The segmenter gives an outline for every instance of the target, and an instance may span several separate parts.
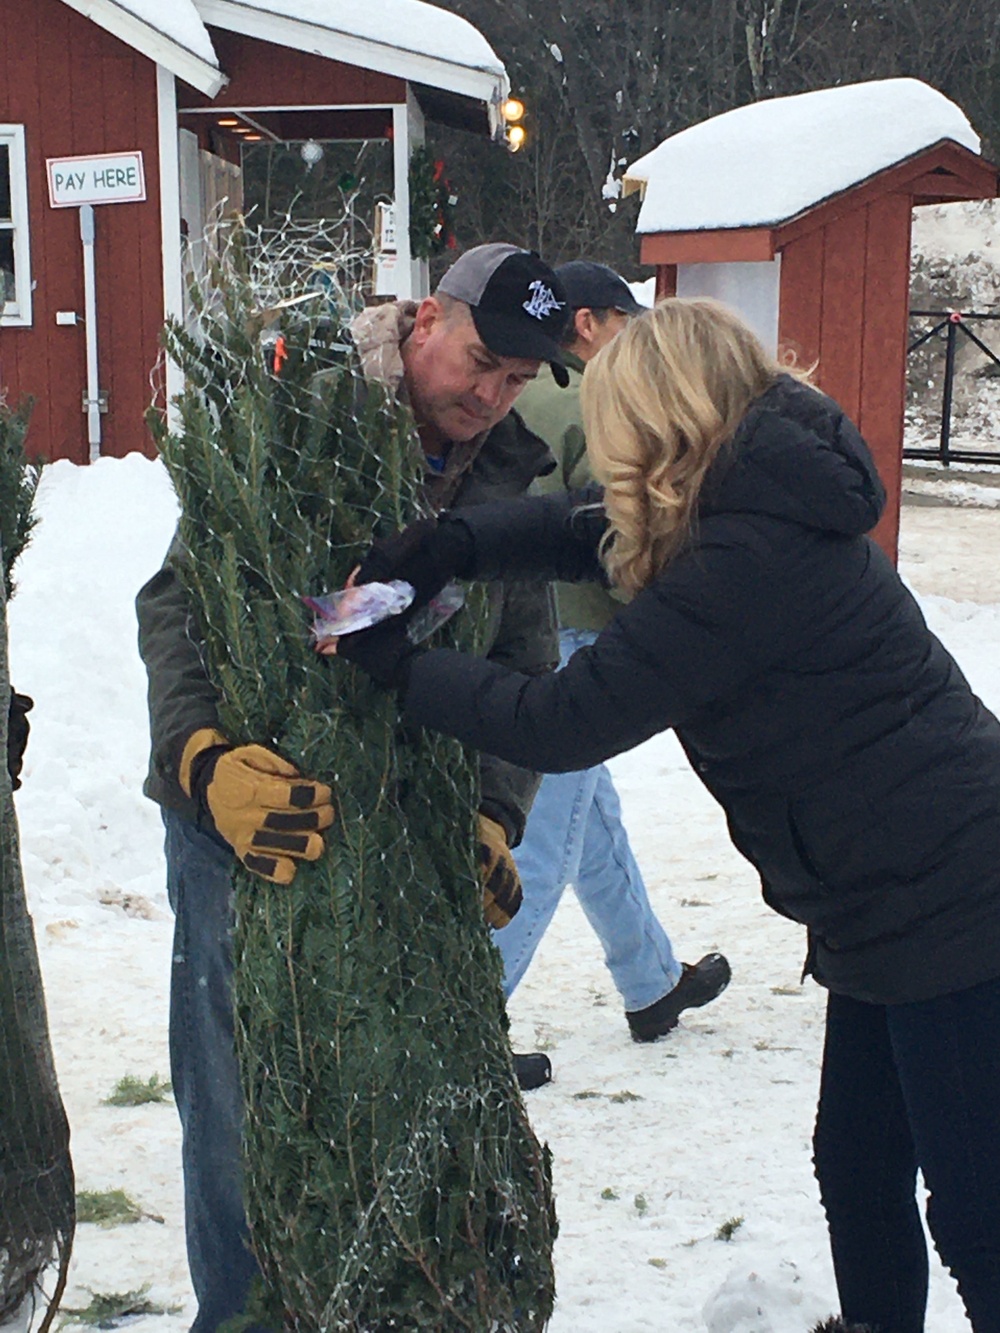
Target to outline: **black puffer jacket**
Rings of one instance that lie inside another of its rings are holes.
[[[760,872],[765,898],[776,910],[810,928],[812,972],[829,989],[881,1004],[930,998],[1000,975],[1000,724],[974,695],[881,550],[864,535],[877,519],[884,498],[868,452],[857,431],[830,400],[784,376],[752,408],[706,482],[694,541],[562,673],[533,681],[452,652],[432,651],[415,661],[406,700],[407,717],[542,772],[584,768],[674,726],[695,770],[725,810],[734,843]],[[594,576],[602,520],[559,496],[455,516],[473,533],[477,575],[543,570],[558,577]]]

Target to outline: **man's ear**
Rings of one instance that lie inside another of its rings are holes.
[[[420,303],[416,311],[414,327],[410,339],[416,339],[417,345],[421,345],[438,324],[443,320],[445,312],[441,303],[433,295],[424,298]]]
[[[592,342],[595,335],[596,322],[591,308],[584,307],[574,310],[573,321],[576,339],[586,344]]]

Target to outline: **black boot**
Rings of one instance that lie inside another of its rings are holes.
[[[515,1072],[518,1084],[522,1091],[534,1090],[552,1080],[552,1067],[548,1056],[540,1052],[524,1054],[514,1054],[513,1059]]]
[[[637,1042],[649,1042],[671,1031],[676,1025],[681,1012],[686,1009],[706,1005],[716,998],[727,986],[731,977],[731,970],[726,958],[717,952],[705,956],[695,965],[684,964],[680,979],[672,991],[645,1009],[625,1013],[633,1040]]]

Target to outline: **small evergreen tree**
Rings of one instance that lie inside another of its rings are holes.
[[[16,408],[9,408],[0,397],[0,550],[3,554],[3,576],[6,595],[9,600],[13,592],[12,568],[28,542],[35,520],[32,509],[40,475],[40,465],[27,462],[24,444],[32,408],[32,400],[26,400]]]
[[[246,1191],[252,1243],[266,1281],[263,1319],[302,1330],[537,1330],[546,1325],[553,1303],[551,1248],[555,1229],[548,1157],[530,1130],[513,1074],[496,952],[484,927],[474,853],[475,765],[454,742],[401,728],[395,699],[351,670],[315,655],[301,598],[342,586],[374,535],[394,528],[419,513],[420,455],[409,413],[376,385],[362,382],[319,301],[290,304],[262,342],[259,256],[238,232],[213,277],[212,295],[194,293],[200,325],[197,338],[174,323],[166,332],[167,349],[187,374],[176,431],[151,418],[181,505],[182,571],[205,635],[207,667],[222,696],[221,722],[231,741],[271,744],[306,774],[330,783],[338,816],[320,863],[301,865],[291,887],[272,886],[236,866],[236,1012],[246,1109]]]

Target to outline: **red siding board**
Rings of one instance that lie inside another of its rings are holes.
[[[808,365],[818,358],[815,382],[840,403],[865,434],[890,497],[886,513],[874,536],[894,559],[897,547],[903,411],[905,395],[906,322],[908,306],[910,201],[907,195],[888,195],[830,220],[824,228],[798,236],[782,253],[780,339],[797,353],[800,364]]]
[[[676,296],[677,288],[677,266],[673,264],[657,265],[655,287],[655,300]]]
[[[821,343],[824,279],[824,248],[822,232],[814,232],[794,242],[781,252],[779,323],[779,351],[794,358],[794,364],[804,368],[811,367],[818,361]]]
[[[874,535],[893,560],[897,555],[902,464],[902,446],[905,392],[911,208],[909,195],[889,195],[869,205],[865,265],[864,315],[861,328],[862,350],[860,405],[858,424],[869,445],[888,493],[886,511]]]
[[[384,105],[406,101],[406,84],[404,80],[222,29],[211,27],[210,33],[221,67],[229,77],[229,83],[215,99],[210,99],[185,86],[178,94],[181,107],[256,106],[364,104]]]
[[[817,381],[822,389],[836,399],[851,418],[857,422],[860,408],[861,337],[864,309],[864,272],[857,256],[863,255],[866,247],[867,218],[864,209],[835,219],[824,231],[823,301]]]
[[[644,264],[669,264],[738,261],[752,262],[770,260],[775,252],[773,229],[764,228],[743,228],[647,234],[641,237],[640,262]]]

